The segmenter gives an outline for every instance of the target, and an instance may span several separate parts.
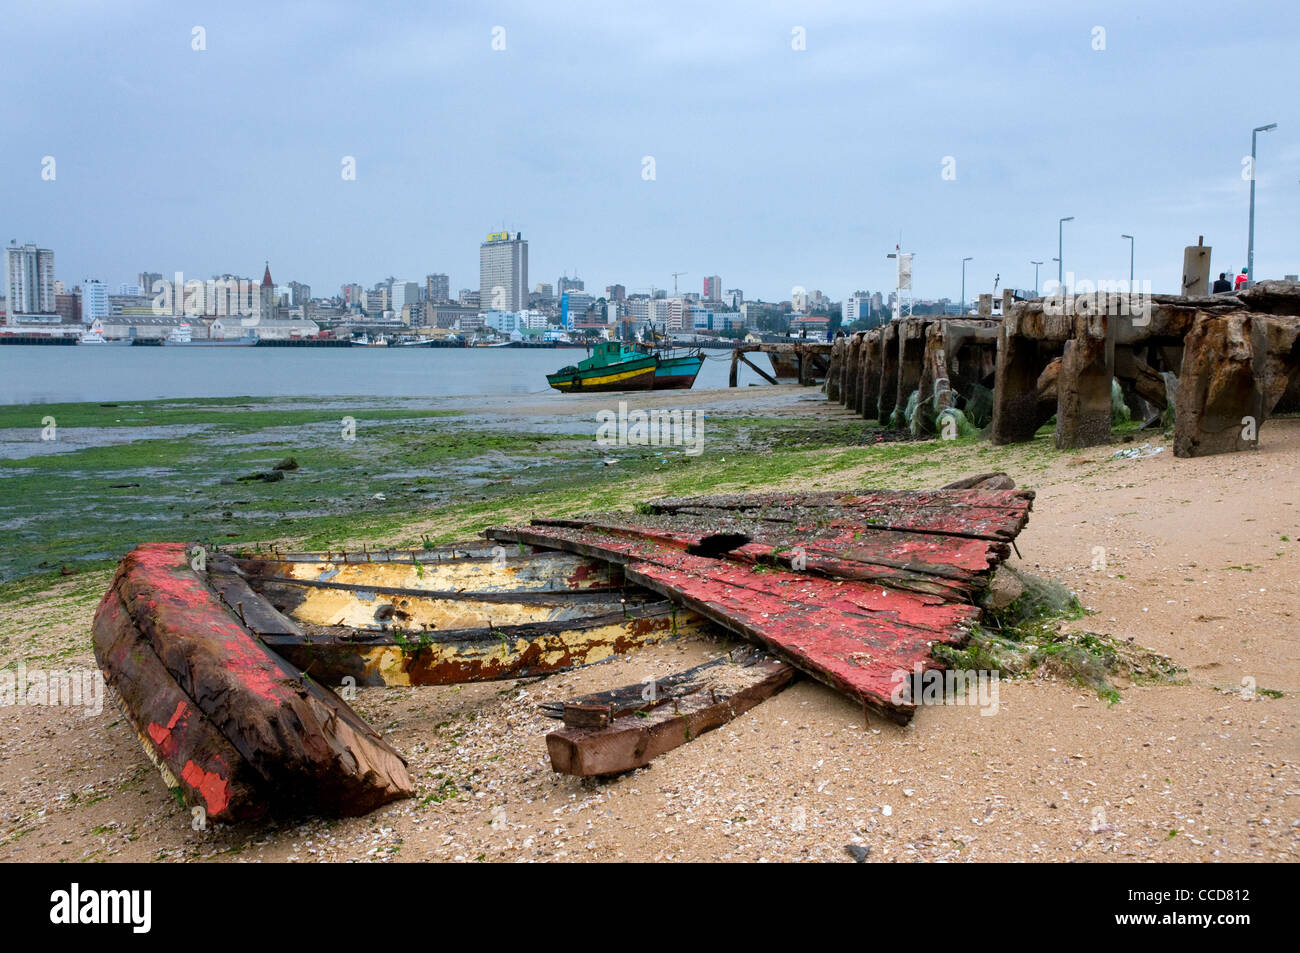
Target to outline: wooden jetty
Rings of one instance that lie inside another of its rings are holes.
[[[737,387],[739,364],[743,362],[770,384],[796,381],[803,385],[814,385],[825,380],[830,367],[832,344],[827,342],[799,341],[740,345],[733,348],[729,380],[729,387]],[[751,361],[746,354],[761,353],[768,355],[773,367],[774,374],[770,374]]]
[[[1132,296],[1085,294],[1004,303],[1003,317],[948,318],[915,316],[835,340],[825,387],[828,398],[882,424],[903,425],[902,412],[914,392],[934,417],[952,406],[962,410],[978,387],[992,392],[988,433],[994,444],[1025,442],[1055,416],[1055,445],[1063,450],[1105,444],[1111,440],[1111,381],[1118,382],[1128,407],[1151,426],[1171,404],[1174,410],[1174,452],[1183,458],[1257,447],[1259,429],[1270,415],[1300,411],[1300,283],[1267,281],[1236,293],[1211,296],[1151,295],[1137,308]]]

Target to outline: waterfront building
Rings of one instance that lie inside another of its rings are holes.
[[[20,317],[26,315],[56,315],[54,280],[54,252],[31,243],[19,246],[14,241],[6,249],[6,259],[7,315]]]
[[[82,318],[84,323],[108,317],[110,312],[107,289],[103,282],[97,279],[86,279],[82,285]]]
[[[595,300],[592,296],[584,291],[576,290],[567,290],[561,294],[561,325],[567,328],[575,327],[577,322],[583,320],[584,316]]]
[[[480,275],[479,298],[480,306],[511,312],[525,309],[528,304],[528,244],[522,237],[522,233],[516,233],[512,239],[509,232],[492,232],[480,246]]]
[[[426,301],[437,304],[445,304],[450,302],[449,281],[449,275],[438,273],[426,275],[425,292]]]

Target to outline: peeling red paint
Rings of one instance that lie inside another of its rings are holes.
[[[186,763],[180,777],[203,797],[208,815],[214,817],[221,815],[229,804],[229,786],[227,780],[218,773],[206,771],[192,760]]]
[[[176,739],[173,733],[179,723],[183,729],[184,719],[188,712],[188,706],[184,700],[179,700],[170,719],[165,727],[156,723],[150,723],[147,730],[150,736],[164,758],[170,757],[176,748]]]
[[[937,667],[930,654],[935,643],[961,644],[967,639],[967,624],[979,617],[974,598],[1027,520],[1034,494],[1024,490],[885,491],[848,494],[766,494],[659,501],[648,516],[606,515],[587,520],[536,520],[531,526],[487,531],[489,537],[570,551],[623,564],[626,579],[679,600],[687,607],[765,647],[815,677],[858,700],[882,709],[901,722],[909,720],[914,710],[897,689],[917,668]]]

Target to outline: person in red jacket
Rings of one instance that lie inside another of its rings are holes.
[[[1234,290],[1240,291],[1245,287],[1249,279],[1247,268],[1243,268],[1241,272],[1236,277]]]

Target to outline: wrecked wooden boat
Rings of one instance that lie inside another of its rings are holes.
[[[415,793],[403,759],[343,701],[270,650],[192,564],[184,543],[154,543],[138,547],[123,560],[97,611],[93,628],[94,653],[110,684],[114,686],[144,748],[179,801],[204,810],[208,820],[233,821],[259,816],[278,803],[340,815],[363,814],[389,801]]]
[[[658,500],[643,507],[649,512],[604,514],[582,519],[535,519],[530,525],[486,530],[489,538],[582,554],[622,565],[625,580],[668,597],[902,725],[915,715],[909,687],[915,672],[940,667],[930,656],[934,644],[963,645],[980,611],[976,601],[1027,520],[1034,494],[1027,490],[946,489],[933,491],[873,491],[721,496]]]
[[[143,545],[125,558],[95,617],[95,657],[117,691],[147,753],[181,801],[203,807],[211,820],[237,820],[257,816],[279,802],[333,814],[362,813],[415,791],[401,758],[334,693],[360,686],[438,685],[543,675],[591,663],[659,641],[713,629],[704,619],[646,590],[627,586],[620,570],[603,561],[557,552],[479,545],[419,551],[209,554],[196,544]]]
[[[589,664],[670,638],[705,631],[707,622],[663,597],[627,584],[620,569],[604,561],[562,552],[534,552],[528,547],[479,546],[427,551],[218,556],[209,561],[212,583],[230,604],[239,604],[249,625],[269,647],[315,680],[331,685],[397,686],[436,685],[539,676]]]
[[[938,490],[769,493],[663,499],[627,511],[488,529],[485,542],[429,549],[311,553],[213,552],[179,542],[144,545],[125,558],[95,617],[95,656],[121,698],[142,744],[178,797],[220,821],[257,816],[277,803],[333,814],[363,813],[415,790],[401,757],[334,692],[362,686],[419,686],[541,676],[590,664],[680,635],[729,633],[751,644],[674,676],[543,706],[543,712],[565,723],[546,737],[553,768],[562,773],[593,777],[626,771],[729,721],[806,674],[902,725],[915,715],[911,686],[917,674],[942,666],[930,656],[935,644],[964,645],[980,612],[980,598],[1028,519],[1034,496],[1002,474],[982,474]]]

